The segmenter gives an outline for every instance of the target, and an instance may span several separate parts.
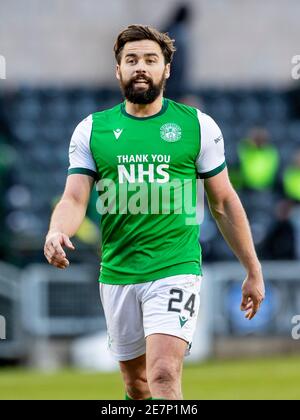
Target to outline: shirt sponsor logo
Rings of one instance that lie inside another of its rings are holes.
[[[154,183],[155,181],[159,183],[165,183],[169,181],[169,174],[168,172],[170,160],[170,155],[154,154],[139,154],[135,155],[117,155],[118,163],[118,175],[120,184],[127,182],[130,183],[140,183],[147,182]]]
[[[168,123],[161,126],[160,131],[160,135],[162,139],[168,142],[175,142],[181,139],[182,133],[181,127],[178,125],[174,123]]]
[[[221,135],[215,139],[214,140],[214,141],[216,144],[222,140],[223,138],[223,136]]]
[[[74,153],[77,148],[77,144],[70,144],[69,150],[69,154],[70,154]]]

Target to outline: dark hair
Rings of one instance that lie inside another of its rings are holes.
[[[167,33],[161,33],[156,29],[152,27],[145,25],[140,25],[136,24],[129,26],[119,33],[116,41],[114,47],[114,51],[116,60],[120,65],[121,58],[121,54],[125,44],[128,42],[143,40],[151,40],[156,42],[160,45],[166,64],[171,62],[173,58],[174,53],[176,50],[174,43],[175,40],[171,39]]]

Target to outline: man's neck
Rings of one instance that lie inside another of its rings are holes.
[[[160,112],[162,108],[162,103],[163,97],[162,93],[155,101],[149,104],[144,105],[140,104],[134,104],[126,100],[125,103],[125,109],[127,113],[136,117],[141,117],[139,118],[152,116]]]

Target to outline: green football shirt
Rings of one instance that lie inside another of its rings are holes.
[[[85,174],[93,177],[97,183],[98,194],[97,209],[101,215],[102,254],[99,281],[108,284],[128,284],[141,283],[181,274],[202,274],[201,267],[200,227],[197,221],[197,206],[204,204],[197,202],[198,179],[214,176],[225,168],[224,145],[222,133],[213,119],[195,108],[163,98],[162,107],[158,114],[148,117],[134,117],[126,112],[124,102],[112,108],[90,115],[77,126],[71,139],[69,151],[70,164],[68,174]]]

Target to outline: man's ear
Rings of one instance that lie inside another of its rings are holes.
[[[119,81],[120,79],[120,67],[118,63],[116,66],[116,77]]]
[[[167,79],[171,76],[170,75],[171,66],[169,62],[168,64],[166,64],[165,74],[165,78]]]

